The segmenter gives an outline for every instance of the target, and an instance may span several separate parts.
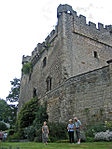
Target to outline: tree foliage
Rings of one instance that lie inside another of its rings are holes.
[[[49,138],[51,142],[53,142],[59,140],[64,140],[68,139],[67,125],[66,123],[60,123],[62,122],[58,123],[60,122],[54,123],[52,122],[51,124],[49,121],[48,126],[50,131]]]
[[[24,137],[29,136],[28,139],[30,138],[30,140],[31,140],[33,136],[37,135],[36,134],[36,130],[40,129],[44,121],[48,119],[48,116],[46,112],[46,106],[41,106],[40,103],[39,103],[37,98],[34,98],[32,99],[23,105],[23,106],[18,114],[17,125],[17,131],[19,132],[20,136],[26,138]],[[28,135],[30,134],[32,133],[32,137],[30,136]]]
[[[11,125],[15,125],[17,112],[18,106],[19,95],[20,89],[20,79],[14,78],[13,81],[10,81],[11,85],[11,92],[10,90],[9,94],[6,98],[6,100],[9,102],[10,106],[9,104],[10,110],[9,109],[10,112],[10,118],[11,116],[10,123]],[[11,104],[12,103],[14,104]]]
[[[20,86],[20,79],[14,78],[13,81],[9,81],[11,82],[11,87],[12,85],[11,90],[12,91],[10,91],[8,96],[6,97],[7,101],[12,102],[18,102],[19,98]]]
[[[44,124],[43,123],[43,122],[48,120],[48,116],[46,110],[47,112],[47,104],[46,102],[43,106],[39,104],[38,111],[36,112],[35,119],[33,122],[33,126],[37,128],[35,129],[37,129]]]
[[[17,117],[17,112],[18,106],[16,105],[9,105],[11,109],[11,115],[12,113],[11,118],[11,122],[9,123],[13,126],[15,126],[16,121]]]
[[[19,129],[27,127],[31,125],[32,125],[33,122],[35,118],[36,114],[36,112],[37,112],[39,107],[38,106],[38,102],[37,98],[34,98],[32,99],[23,105],[23,106],[18,114],[17,125]]]
[[[8,129],[5,123],[4,122],[0,122],[0,130],[4,131]]]
[[[7,103],[5,100],[1,99],[0,100],[0,121],[3,121],[7,123],[10,123],[11,117],[11,108]]]

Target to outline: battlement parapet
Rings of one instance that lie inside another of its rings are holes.
[[[57,37],[58,31],[57,26],[55,26],[55,30],[52,30],[48,36],[46,37],[45,42],[41,43],[38,43],[37,46],[32,52],[31,60],[33,65],[35,65],[37,61],[41,58],[42,54],[45,50],[49,48],[49,44]]]
[[[58,33],[58,28],[56,24],[55,29],[56,30],[53,29],[50,33],[45,40],[45,44],[47,47],[47,43],[50,43],[54,40]]]
[[[106,25],[105,27],[111,34],[112,32],[112,25]]]
[[[112,46],[112,25],[106,25],[104,28],[104,25],[100,23],[98,23],[98,27],[97,29],[96,24],[90,21],[87,25],[86,21],[86,17],[82,15],[80,15],[78,16],[76,11],[73,10],[72,7],[66,4],[64,5],[59,5],[58,9],[57,10],[57,15],[59,19],[62,13],[65,13],[73,16],[73,27],[74,25],[73,32],[74,32],[78,33],[93,39],[108,45],[111,46]]]
[[[32,51],[32,57],[33,57],[38,54],[39,56],[41,52],[42,54],[43,49],[47,48],[48,44],[49,43],[50,43],[54,40],[57,35],[58,31],[57,27],[56,25],[55,30],[53,29],[50,34],[46,37],[45,42],[41,43],[38,43],[36,48]]]
[[[45,42],[41,43],[39,43],[38,42],[37,47],[35,47],[35,48],[32,52],[31,61],[34,66],[36,63],[40,58],[40,56],[42,52],[42,50],[45,44]]]
[[[31,61],[31,56],[27,56],[23,55],[22,60],[22,64],[25,64]]]

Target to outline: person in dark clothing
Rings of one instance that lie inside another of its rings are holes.
[[[69,136],[69,139],[70,143],[74,143],[74,134],[75,124],[74,126],[73,122],[71,118],[69,121],[69,123],[67,127],[68,132]]]

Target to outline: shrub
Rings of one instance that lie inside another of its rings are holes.
[[[23,73],[25,74],[29,74],[33,71],[32,70],[33,67],[31,62],[24,64],[22,70]]]
[[[26,128],[25,128],[24,132],[26,137],[27,137],[28,140],[37,142],[41,142],[42,140],[42,135],[41,137],[42,131],[42,126],[44,121],[47,121],[48,117],[47,112],[46,114],[47,103],[44,104],[46,105],[40,106],[42,105],[38,104],[38,109],[36,113],[35,118],[33,122],[32,126],[30,126]]]
[[[33,122],[35,118],[36,114],[36,112],[37,112],[39,107],[38,106],[38,102],[37,98],[34,98],[32,99],[23,105],[23,106],[18,114],[17,125],[17,127],[18,129],[25,128],[32,125]]]
[[[94,137],[89,137],[87,136],[86,138],[87,142],[94,142],[95,138],[94,140]]]
[[[66,128],[67,128],[66,124],[64,123],[48,123],[49,131],[50,131],[49,136],[50,141],[53,142],[59,140],[64,140],[68,139],[68,133]]]
[[[35,120],[33,122],[33,126],[37,129],[39,129],[41,125],[42,128],[42,126],[45,120],[46,122],[48,120],[48,116],[46,111],[47,109],[47,104],[46,102],[43,106],[39,104],[39,106],[35,116]]]
[[[34,139],[39,141],[41,140],[39,136],[41,134],[38,134],[39,129],[42,127],[43,122],[47,120],[48,118],[48,116],[46,112],[47,104],[46,102],[44,106],[40,105],[37,99],[38,98],[34,98],[32,99],[23,105],[23,106],[18,114],[17,125],[17,130],[20,135],[20,138],[24,138],[23,139],[27,137],[28,140],[33,141],[34,141]],[[37,139],[34,138],[37,137]]]
[[[95,135],[95,133],[103,131],[106,131],[107,129],[104,124],[105,123],[100,123],[92,126],[88,126],[87,130],[85,131],[86,137],[92,137],[92,139]]]
[[[34,98],[32,99],[23,105],[23,106],[18,114],[17,122],[16,127],[17,125],[17,131],[20,135],[20,136],[22,139],[25,138],[24,132],[24,128],[25,128],[32,125],[34,120],[35,120],[36,112],[38,111],[39,107],[37,98]]]
[[[14,135],[8,135],[8,136],[7,140],[10,141],[19,141],[20,139],[20,134],[18,132],[16,133],[12,134]]]
[[[4,131],[8,129],[5,123],[4,122],[0,122],[0,130]]]
[[[26,127],[24,130],[24,134],[26,138],[30,141],[34,141],[35,135],[35,128],[32,126],[28,126],[30,127]]]
[[[107,130],[106,132],[100,132],[95,134],[95,141],[112,141],[112,131]]]
[[[110,135],[111,130],[112,132],[112,121],[107,121],[109,122],[105,121],[105,123],[102,122],[92,126],[88,126],[87,130],[85,131],[86,133],[87,141],[91,142],[92,141],[96,140],[97,141],[106,141],[107,140],[108,142]],[[106,136],[103,136],[104,135]]]
[[[104,125],[103,125],[105,129],[101,129],[103,130],[98,132],[98,130],[96,134],[95,132],[95,141],[112,141],[112,121],[105,121]]]
[[[42,142],[42,127],[40,127],[40,128],[35,130],[36,137],[34,139],[35,142]]]
[[[10,129],[7,131],[8,135],[9,136],[13,135],[15,132],[15,130],[14,129]]]
[[[111,131],[112,131],[112,121],[105,121],[106,130],[107,129]]]

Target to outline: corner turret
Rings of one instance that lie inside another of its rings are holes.
[[[73,11],[72,6],[68,5],[67,4],[63,5],[60,4],[57,9],[57,17],[59,17],[60,16],[62,12],[67,12],[72,13]]]
[[[27,56],[23,55],[22,60],[22,64],[26,64],[26,63],[30,62],[31,56]]]

